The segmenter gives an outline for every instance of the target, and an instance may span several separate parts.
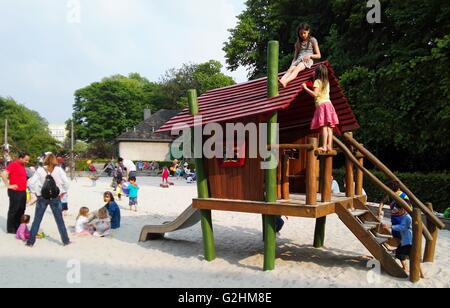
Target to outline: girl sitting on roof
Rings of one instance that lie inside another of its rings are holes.
[[[280,84],[285,88],[286,88],[288,84],[296,78],[298,74],[306,69],[310,69],[314,63],[314,60],[321,60],[321,54],[318,42],[315,38],[310,35],[311,28],[308,24],[304,23],[299,26],[297,31],[298,39],[295,45],[295,56],[291,66],[287,72],[280,80]]]
[[[324,64],[320,64],[316,70],[315,74],[314,91],[309,89],[306,83],[303,84],[303,87],[308,94],[315,98],[316,110],[311,125],[311,130],[316,130],[320,129],[321,134],[323,137],[323,145],[318,149],[322,151],[333,151],[333,129],[340,123],[335,109],[330,99],[330,85],[328,77],[328,69]]]

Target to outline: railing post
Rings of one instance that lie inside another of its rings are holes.
[[[324,202],[331,202],[332,198],[332,192],[331,188],[332,184],[333,159],[333,155],[328,155],[323,157],[320,159],[324,162],[322,163],[321,178],[321,201]]]
[[[357,168],[356,172],[355,183],[355,194],[359,196],[363,195],[363,190],[364,174],[362,170],[358,168]],[[364,158],[362,154],[363,153],[358,152],[358,156],[357,157],[358,161],[361,166],[364,166]]]
[[[437,227],[427,216],[427,227],[431,234],[433,239],[431,241],[426,239],[426,243],[424,255],[424,262],[430,262],[430,263],[434,262],[435,257],[435,253],[438,236],[438,232],[439,232]],[[431,212],[434,212],[432,203],[426,203],[427,206]]]
[[[283,179],[283,165],[281,164],[279,164],[277,168],[277,198],[279,199],[283,199],[282,183]]]
[[[290,159],[289,155],[285,153],[283,156],[282,165],[282,199],[287,200],[291,199],[290,198],[290,192],[289,173],[290,163]]]
[[[415,208],[413,212],[413,242],[410,259],[410,278],[411,282],[416,283],[420,281],[421,275],[422,250],[422,233],[423,229],[422,220],[422,213],[419,208]]]
[[[305,175],[306,183],[306,205],[317,205],[317,175],[316,170],[317,158],[315,153],[317,149],[318,145],[318,138],[308,138],[308,144],[312,145],[312,149],[308,149],[306,160],[306,177]]]
[[[354,172],[354,168],[353,163],[349,157],[346,157],[345,167],[346,173],[345,179],[346,191],[346,197],[352,198],[355,194]],[[351,151],[352,149],[351,145],[347,144],[347,146]],[[352,133],[348,133],[349,138],[350,137],[354,136],[353,135]]]

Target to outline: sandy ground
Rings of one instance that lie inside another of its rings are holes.
[[[201,225],[168,235],[168,239],[164,241],[137,243],[141,228],[145,224],[158,224],[175,219],[189,204],[196,193],[196,187],[179,181],[167,191],[159,187],[159,178],[143,178],[138,181],[142,187],[140,194],[140,212],[136,214],[123,209],[123,226],[109,238],[72,238],[74,245],[62,247],[51,212],[47,212],[41,229],[50,237],[39,241],[33,249],[28,248],[14,237],[5,233],[8,200],[4,186],[0,191],[0,287],[205,287],[392,287],[450,287],[450,233],[446,231],[440,233],[436,263],[423,265],[427,278],[416,285],[383,274],[377,275],[366,267],[368,261],[363,258],[368,252],[335,216],[328,217],[326,249],[317,250],[312,247],[314,220],[291,218],[287,223],[278,241],[276,271],[263,273],[263,243],[261,239],[261,218],[257,215],[220,212],[213,212],[217,255],[217,260],[211,263],[204,261],[202,255]],[[108,189],[109,181],[102,178],[94,188],[88,179],[80,179],[72,184],[70,192],[70,212],[66,220],[67,226],[73,226],[79,208],[84,205],[95,211],[102,206],[102,193]],[[27,212],[34,217],[34,208],[29,208]],[[127,198],[119,204],[126,209]]]

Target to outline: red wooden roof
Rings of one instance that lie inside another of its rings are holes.
[[[301,73],[286,89],[280,88],[279,96],[272,98],[267,98],[267,77],[232,86],[209,91],[199,98],[200,115],[202,116],[202,124],[215,123],[237,122],[241,119],[257,115],[268,114],[277,111],[284,111],[279,114],[280,129],[301,128],[308,128],[314,113],[315,107],[313,98],[305,93],[302,84],[313,79],[315,70],[317,64],[312,68]],[[340,128],[342,132],[358,129],[359,125],[332,69],[328,62],[323,62],[329,69],[330,91],[331,98],[341,122]],[[174,126],[185,124],[189,127],[194,127],[194,117],[189,114],[190,110],[186,109],[163,125],[157,132],[171,131]]]

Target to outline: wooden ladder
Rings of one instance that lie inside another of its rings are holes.
[[[408,275],[397,262],[394,257],[385,246],[392,236],[385,234],[381,230],[381,223],[375,215],[370,210],[367,206],[360,204],[355,204],[356,209],[352,210],[337,202],[336,207],[336,212],[340,219],[348,228],[380,263],[383,269],[391,276],[399,278],[408,278]]]

